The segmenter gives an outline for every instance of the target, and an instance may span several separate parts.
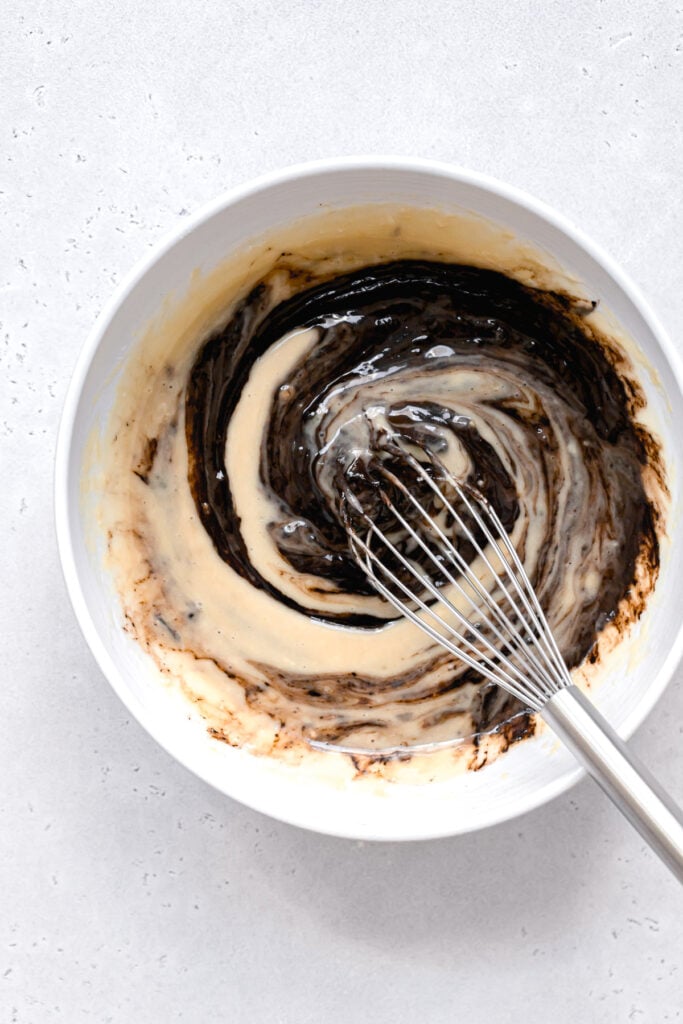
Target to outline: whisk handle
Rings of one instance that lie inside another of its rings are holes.
[[[542,715],[554,731],[569,748],[578,760],[679,880],[683,883],[683,813],[650,773],[629,750],[613,729],[581,691],[572,685],[554,695],[543,708]]]

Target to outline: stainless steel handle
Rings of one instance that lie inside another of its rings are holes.
[[[541,713],[547,722],[606,793],[679,880],[683,883],[683,813],[650,773],[629,750],[613,729],[581,691],[573,685],[561,690],[548,701]]]

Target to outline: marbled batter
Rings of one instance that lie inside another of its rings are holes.
[[[652,481],[662,481],[657,442],[636,418],[643,400],[623,353],[591,324],[592,304],[583,297],[530,286],[503,272],[401,247],[400,232],[369,263],[339,241],[334,263],[275,252],[270,266],[229,304],[217,327],[188,338],[164,365],[152,366],[142,392],[126,391],[128,420],[118,419],[112,450],[118,474],[123,451],[129,463],[108,530],[129,627],[166,670],[176,675],[204,711],[215,736],[271,752],[311,741],[377,750],[493,735],[503,746],[534,728],[524,709],[447,654],[375,595],[350,552],[339,497],[349,480],[370,505],[373,499],[372,456],[390,436],[431,446],[459,478],[471,481],[488,496],[508,528],[571,669],[595,652],[601,631],[637,617],[658,570],[658,501]]]

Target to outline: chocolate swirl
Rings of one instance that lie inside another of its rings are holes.
[[[205,342],[191,370],[185,406],[190,485],[201,520],[221,558],[250,583],[303,615],[356,628],[378,629],[394,614],[379,605],[350,551],[339,509],[340,486],[350,476],[366,502],[372,502],[372,480],[367,468],[383,436],[396,435],[428,445],[455,462],[456,470],[486,494],[512,534],[570,667],[580,664],[633,582],[637,555],[645,547],[655,567],[658,547],[653,515],[641,478],[648,455],[629,412],[630,394],[584,317],[591,307],[559,294],[531,289],[501,273],[461,265],[401,259],[313,284],[272,305],[276,279],[262,281],[241,304],[225,328]],[[232,418],[259,358],[302,330],[315,332],[312,343],[276,385],[261,443],[260,484],[271,514],[266,528],[271,542],[298,579],[298,597],[255,565],[243,533],[225,458]],[[473,678],[456,665],[443,690]],[[332,599],[342,594],[353,598],[342,611]]]

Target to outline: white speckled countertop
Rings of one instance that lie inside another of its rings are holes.
[[[662,1024],[683,1017],[683,922],[681,890],[589,781],[533,814],[480,834],[420,845],[366,845],[320,837],[270,821],[218,795],[168,758],[127,714],[102,677],[78,631],[61,579],[52,524],[52,466],[56,430],[66,386],[80,345],[114,284],[161,234],[218,192],[267,169],[322,155],[393,152],[438,157],[491,173],[537,194],[576,221],[612,252],[643,288],[678,342],[683,314],[683,238],[682,133],[683,7],[669,2],[418,2],[414,0],[300,0],[80,3],[4,0],[0,49],[0,407],[4,581],[0,606],[4,644],[0,725],[0,1022],[53,1022],[328,1024],[474,1021]],[[679,797],[683,798],[683,676],[681,670],[632,745]]]

